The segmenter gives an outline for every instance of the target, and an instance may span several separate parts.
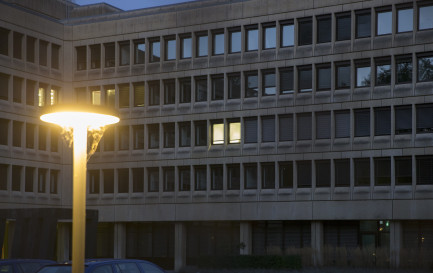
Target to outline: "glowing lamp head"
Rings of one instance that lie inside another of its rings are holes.
[[[101,106],[73,104],[66,105],[55,105],[46,107],[42,112],[40,119],[46,122],[56,124],[64,128],[74,128],[78,126],[81,127],[83,126],[89,129],[99,128],[119,122],[119,119],[113,109],[108,108]]]

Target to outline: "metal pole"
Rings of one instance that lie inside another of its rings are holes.
[[[84,273],[85,242],[86,209],[86,174],[87,152],[87,126],[78,125],[73,128],[73,207],[72,230],[72,273]]]

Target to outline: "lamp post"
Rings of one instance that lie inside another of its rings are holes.
[[[72,104],[70,105],[57,105],[46,107],[39,118],[43,121],[55,124],[72,131],[73,153],[73,195],[72,240],[72,273],[84,273],[85,244],[86,203],[86,186],[87,140],[87,130],[102,129],[106,126],[112,124],[117,123],[119,119],[113,109],[106,108],[101,106]]]

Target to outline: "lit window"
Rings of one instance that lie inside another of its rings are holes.
[[[392,30],[392,11],[383,11],[377,13],[377,35],[382,35],[391,34]]]
[[[229,125],[229,143],[232,144],[236,143],[240,143],[241,139],[241,126],[239,121],[235,122],[230,122]]]
[[[56,88],[52,87],[50,93],[50,105],[53,105],[57,103],[58,99],[58,88]]]
[[[116,106],[115,105],[115,91],[114,86],[108,86],[110,87],[106,87],[106,105],[112,107]]]
[[[219,144],[224,144],[224,123],[214,123],[212,126],[212,142],[214,145]]]
[[[99,90],[93,90],[95,91],[91,91],[92,97],[92,104],[95,105],[101,105],[101,91]]]
[[[38,106],[42,107],[45,106],[45,88],[40,86],[38,90]]]
[[[413,30],[413,9],[411,8],[409,9],[401,9],[397,11],[398,24],[397,28],[397,32],[409,32]]]
[[[429,29],[433,28],[433,6],[425,6],[419,8],[419,30]]]

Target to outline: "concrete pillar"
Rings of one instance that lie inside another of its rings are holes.
[[[126,256],[126,224],[124,223],[115,223],[114,226],[114,258],[119,259],[124,259]]]
[[[390,224],[390,260],[391,264],[390,264],[392,268],[398,268],[400,263],[400,252],[402,245],[402,226],[400,221],[391,221]]]
[[[311,244],[313,251],[313,258],[312,256],[313,261],[312,261],[314,266],[319,266],[323,265],[323,223],[320,221],[312,221],[311,224]]]
[[[70,260],[70,252],[69,254],[70,248],[70,224],[68,223],[58,223],[57,240],[57,262],[61,263]]]
[[[240,225],[240,241],[239,245],[240,251],[240,255],[251,255],[252,253],[252,224],[249,222],[241,222]]]
[[[174,252],[175,259],[174,268],[175,272],[179,272],[185,265],[186,267],[186,255],[187,233],[187,228],[185,224],[186,223],[175,223],[175,243],[174,248],[175,254]]]

